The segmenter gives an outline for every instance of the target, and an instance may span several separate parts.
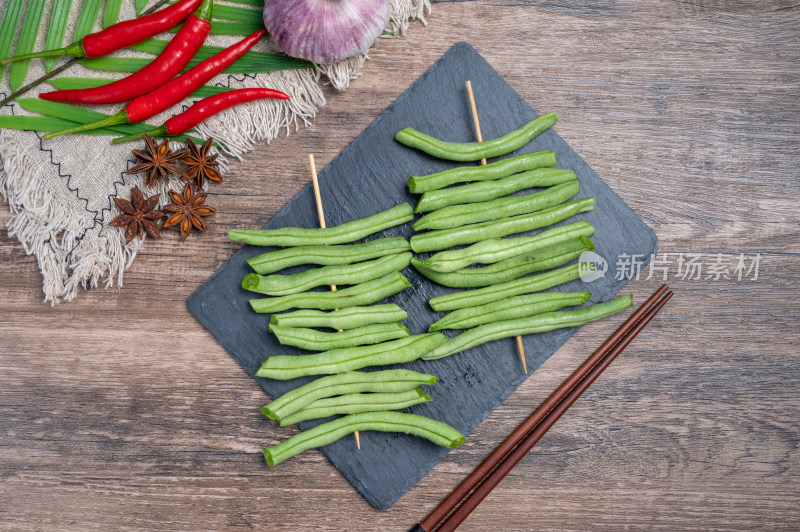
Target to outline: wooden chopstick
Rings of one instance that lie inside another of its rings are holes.
[[[672,296],[672,292],[667,292],[668,288],[665,284],[655,293],[613,334],[543,403],[471,474],[415,529],[430,532],[434,530],[445,532],[455,529],[522,458],[560,417],[627,346]],[[463,504],[448,517],[453,510],[463,499]]]

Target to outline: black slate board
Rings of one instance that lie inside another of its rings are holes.
[[[406,179],[409,175],[422,175],[452,167],[457,163],[440,161],[401,145],[394,140],[395,133],[407,125],[445,140],[472,142],[474,131],[464,82],[470,78],[476,97],[484,138],[494,138],[536,117],[536,113],[470,45],[458,42],[318,175],[329,227],[379,212],[404,201],[414,204],[417,198],[407,192]],[[513,338],[488,344],[448,358],[429,362],[417,361],[403,366],[440,377],[438,385],[426,388],[433,400],[408,410],[446,422],[467,435],[524,380]],[[615,280],[614,267],[618,256],[639,254],[647,261],[656,251],[657,241],[653,232],[553,130],[544,133],[517,153],[554,149],[561,167],[576,171],[583,190],[579,197],[596,196],[596,211],[574,217],[563,223],[586,219],[597,228],[594,238],[598,252],[610,262],[607,276],[589,284],[577,281],[556,288],[562,291],[590,290],[593,294],[591,302],[608,301],[627,283],[627,279]],[[265,250],[245,245],[188,299],[188,307],[251,376],[268,355],[303,353],[299,349],[281,345],[266,330],[268,316],[252,313],[248,301],[253,295],[240,288],[241,279],[250,270],[245,260]],[[353,438],[345,438],[322,449],[326,456],[375,508],[388,509],[450,451],[410,435],[367,432],[361,435],[362,449],[356,452]],[[432,312],[426,303],[430,297],[453,291],[435,284],[408,268],[403,272],[414,285],[388,300],[401,306],[410,314],[406,323],[414,334],[425,332],[430,324],[444,314]],[[308,185],[263,227],[268,228],[288,226],[317,227],[313,190]],[[575,332],[573,328],[524,337],[528,369],[532,373]],[[276,397],[312,379],[280,381],[255,378],[271,397]],[[412,236],[411,223],[374,236]],[[276,438],[267,432],[274,422],[265,419],[264,445],[276,443]],[[319,422],[303,422],[300,428],[307,429]],[[276,467],[293,468],[291,460]]]

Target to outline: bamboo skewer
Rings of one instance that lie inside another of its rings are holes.
[[[477,141],[482,143],[482,136],[473,90],[469,79],[466,84],[469,99],[474,122]],[[516,340],[518,352],[523,366],[524,371],[527,375],[527,368],[525,354],[521,336],[517,336]],[[485,157],[481,161],[482,166],[488,164]]]
[[[326,226],[322,201],[318,180],[314,156],[310,152],[308,156],[316,205],[319,223],[320,227],[324,229]],[[357,447],[360,450],[360,436],[358,430],[354,434],[356,439]],[[336,285],[330,285],[331,292],[336,292],[337,288]],[[343,332],[340,328],[338,332]]]

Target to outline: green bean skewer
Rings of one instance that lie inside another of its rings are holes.
[[[464,204],[447,206],[429,213],[417,220],[413,225],[414,230],[418,231],[423,230],[448,229],[471,224],[495,220],[522,214],[527,214],[546,208],[555,206],[570,199],[580,192],[580,187],[576,180],[558,184],[536,193],[502,198],[475,204]]]
[[[269,325],[269,331],[276,335],[281,345],[290,345],[312,351],[323,351],[378,343],[410,336],[410,330],[400,322],[384,324],[374,324],[332,333],[306,328],[283,327],[275,325]]]
[[[339,330],[347,330],[374,324],[398,322],[407,319],[407,313],[402,308],[395,304],[381,304],[377,305],[348,307],[334,312],[327,312],[310,309],[303,309],[288,313],[278,314],[271,314],[269,325],[276,325],[285,327],[308,328],[329,328]]]
[[[405,223],[413,219],[413,210],[410,205],[403,203],[392,208],[374,215],[342,224],[338,226],[325,228],[307,228],[287,227],[275,229],[255,229],[251,230],[231,229],[228,233],[228,239],[258,246],[279,246],[283,247],[296,246],[327,245],[350,243],[385,229]]]
[[[429,300],[429,304],[434,311],[446,311],[486,304],[504,298],[544,290],[580,278],[581,264],[572,264],[551,271],[506,282],[483,288],[479,288],[474,290],[457,292],[434,297]],[[589,264],[582,267],[592,269]]]
[[[590,197],[563,204],[530,214],[516,216],[499,220],[479,223],[456,228],[439,230],[416,234],[411,237],[411,247],[417,253],[441,250],[459,245],[471,244],[485,240],[529,231],[548,226],[571,217],[577,214],[593,210],[595,203],[595,199]]]
[[[445,272],[451,272],[468,266],[472,264],[490,264],[527,253],[581,236],[590,237],[594,234],[594,228],[587,221],[581,221],[549,229],[541,232],[534,236],[529,236],[500,239],[488,239],[460,249],[444,251],[435,254],[421,263],[432,271]]]
[[[412,257],[412,252],[404,252],[394,255],[390,255],[359,263],[314,268],[290,275],[275,274],[267,276],[263,276],[255,273],[248,274],[243,278],[242,287],[247,290],[268,295],[277,296],[287,295],[305,291],[318,286],[329,285],[354,285],[373,280],[403,269],[408,266]]]
[[[383,256],[397,254],[411,249],[408,241],[402,237],[390,237],[376,239],[365,243],[345,245],[319,246],[301,246],[286,248],[264,253],[246,260],[256,273],[266,275],[293,266],[311,264],[329,266],[355,263],[377,258]]]
[[[260,409],[264,415],[275,420],[280,420],[293,413],[301,410],[319,399],[328,397],[366,392],[380,392],[385,393],[409,391],[421,385],[431,385],[436,384],[438,380],[435,376],[404,369],[394,369],[369,372],[354,371],[318,378],[286,393]]]
[[[416,360],[448,339],[440,333],[426,333],[379,344],[341,349],[336,349],[309,355],[298,356],[278,355],[268,357],[257,371],[255,376],[282,380],[287,380],[305,376],[340,373],[372,366],[380,366],[408,362]]]
[[[477,142],[466,143],[448,142],[440,140],[409,127],[400,130],[396,135],[396,140],[405,145],[422,151],[437,158],[456,161],[474,161],[508,154],[520,148],[551,127],[556,123],[557,117],[555,113],[549,113],[538,117],[517,129],[494,139]]]
[[[355,414],[365,412],[398,410],[422,403],[430,401],[430,396],[418,387],[410,391],[391,393],[352,394],[317,400],[300,411],[290,415],[279,421],[280,426],[286,426],[313,419],[319,419],[335,415],[348,414]]]
[[[583,305],[591,298],[591,292],[546,292],[517,296],[503,299],[475,307],[470,307],[454,310],[430,326],[428,331],[435,331],[447,329],[466,329],[497,321],[516,319],[558,310],[564,307]]]
[[[250,305],[256,313],[271,313],[278,312],[292,308],[307,308],[325,310],[331,310],[353,306],[368,305],[395,294],[410,286],[410,282],[398,272],[393,272],[383,277],[334,292],[308,292],[268,298],[250,299]]]
[[[412,264],[417,271],[433,281],[444,286],[455,288],[467,288],[484,287],[499,283],[510,281],[531,273],[557,267],[579,257],[583,252],[592,250],[596,247],[587,237],[580,237],[571,240],[541,249],[531,254],[526,254],[501,261],[491,265],[479,268],[466,268],[447,273],[437,272],[427,268],[417,259],[412,259]]]
[[[415,213],[435,211],[449,206],[482,202],[502,197],[525,189],[537,187],[548,187],[577,180],[577,176],[573,171],[557,168],[541,168],[514,175],[494,181],[473,183],[424,193],[415,208]]]
[[[521,319],[513,319],[489,323],[466,331],[448,340],[422,357],[425,361],[442,358],[494,340],[528,334],[533,334],[560,328],[575,327],[613,315],[632,306],[632,295],[626,295],[611,301],[573,310],[550,312],[536,315]]]
[[[464,166],[450,169],[440,172],[423,176],[413,176],[408,178],[408,185],[410,193],[421,193],[442,188],[459,182],[487,181],[499,179],[517,173],[544,167],[554,166],[557,162],[554,152],[550,151],[540,151],[502,159],[484,166]]]
[[[353,432],[371,430],[386,432],[399,432],[411,434],[426,438],[438,445],[450,448],[458,447],[466,438],[451,426],[433,419],[412,414],[385,411],[383,412],[369,412],[348,415],[332,421],[321,424],[295,435],[280,443],[264,449],[265,460],[269,466],[274,466],[306,450],[327,445]]]

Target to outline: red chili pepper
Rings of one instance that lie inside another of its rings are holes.
[[[225,92],[205,98],[195,103],[185,111],[167,120],[164,125],[145,132],[148,136],[155,137],[175,136],[185,133],[208,118],[234,106],[260,99],[289,99],[288,95],[280,91],[267,88],[244,88]],[[138,133],[114,139],[112,143],[116,144],[140,139],[142,134]]]
[[[57,132],[47,134],[42,138],[47,139],[69,133],[75,133],[113,125],[141,122],[173,106],[189,96],[209,80],[221,72],[240,57],[262,37],[266,34],[266,30],[259,30],[237,43],[221,51],[200,63],[185,73],[168,81],[152,92],[138,97],[127,104],[123,110],[104,119],[91,123],[81,125]]]
[[[38,97],[51,101],[80,103],[97,105],[124,102],[152,91],[179,73],[190,61],[203,44],[211,28],[211,19],[213,0],[203,0],[200,6],[187,20],[182,28],[153,61],[137,72],[117,81],[98,87],[86,89],[64,90],[41,93]]]
[[[76,57],[101,57],[123,48],[131,46],[160,33],[169,30],[184,20],[200,6],[201,0],[182,0],[164,9],[138,18],[125,21],[112,25],[99,32],[87,35],[80,41],[63,48],[31,53],[0,60],[0,65],[5,65],[18,60],[45,57],[69,56]]]

